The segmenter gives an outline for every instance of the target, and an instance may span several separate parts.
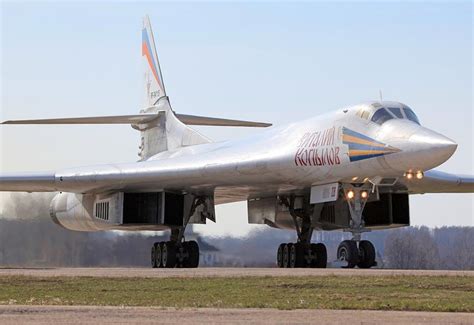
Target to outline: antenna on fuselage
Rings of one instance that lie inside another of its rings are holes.
[[[379,92],[380,102],[384,101],[383,100],[382,95],[382,91],[383,90],[379,89]]]

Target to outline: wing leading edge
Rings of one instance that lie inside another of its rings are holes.
[[[414,181],[410,181],[404,180],[404,183],[407,187],[410,193],[414,194],[433,193],[474,193],[474,177],[469,175],[457,175],[435,170],[426,171],[423,179]]]
[[[4,191],[31,192],[54,192],[58,190],[55,180],[55,174],[51,172],[52,173],[32,173],[10,174],[0,174],[0,191]]]
[[[127,168],[119,169],[114,172],[96,169],[87,172],[64,176],[66,181],[68,177],[70,182],[63,182],[55,172],[36,173],[0,174],[0,191],[39,192],[69,191],[78,193],[90,190],[107,189],[108,191],[121,190],[130,186],[135,190],[150,189],[149,177],[150,171],[147,163],[131,163]],[[474,193],[474,176],[456,175],[434,170],[426,171],[424,179],[413,181],[402,180],[410,194],[437,193]],[[153,173],[157,177],[156,181],[163,180],[163,185],[171,185],[175,188],[188,189],[189,185],[185,177],[178,177],[174,168],[164,168]],[[187,170],[188,173],[199,175],[199,168],[195,170]],[[248,189],[254,188],[252,183],[244,185]],[[222,186],[219,184],[212,184],[217,188]],[[252,194],[258,197],[258,192]]]

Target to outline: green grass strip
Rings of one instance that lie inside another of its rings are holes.
[[[334,309],[354,309],[423,311],[474,312],[474,282],[472,277],[416,276],[353,276],[280,277],[200,278],[108,278],[86,277],[53,277],[1,276],[0,281],[0,304],[51,305],[97,305],[120,306],[148,306],[171,307],[260,308],[295,309],[305,308]]]

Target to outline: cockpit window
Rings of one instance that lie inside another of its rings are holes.
[[[418,118],[412,109],[405,105],[400,103],[391,104],[387,103],[390,106],[383,106],[378,103],[367,105],[361,105],[355,108],[355,115],[361,118],[381,125],[389,120],[396,119],[407,119],[411,121],[420,125],[419,119]]]
[[[371,113],[369,109],[367,107],[363,107],[358,110],[357,115],[362,118],[368,120],[369,118],[370,113]]]
[[[388,107],[388,110],[392,113],[398,118],[402,119],[403,117],[402,113],[401,112],[400,108],[394,107]]]
[[[376,111],[372,117],[371,121],[381,125],[382,124],[386,121],[394,118],[393,117],[385,108],[380,108],[380,109]]]
[[[420,124],[420,123],[416,115],[410,108],[406,107],[405,106],[404,110],[406,117],[411,121],[416,122],[414,123]]]

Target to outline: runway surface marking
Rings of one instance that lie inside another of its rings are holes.
[[[341,276],[402,276],[406,275],[415,276],[474,276],[474,271],[427,270],[400,270],[378,269],[308,269],[252,268],[207,268],[185,269],[163,269],[141,268],[2,268],[0,271],[0,276],[15,275],[35,276],[42,277],[55,276],[75,277],[80,276],[103,277],[147,277],[156,278],[179,277],[229,277],[272,276],[276,277],[287,276],[297,277],[298,276],[328,276],[332,275]]]
[[[316,309],[310,310],[306,309],[296,310],[260,309],[224,309],[202,308],[186,308],[182,309],[142,307],[106,307],[84,306],[0,306],[0,324],[54,324],[58,323],[77,324],[91,323],[98,324],[216,324],[331,324],[339,323],[352,324],[428,324],[432,325],[443,324],[474,324],[474,314],[468,313],[414,312],[351,310],[320,310]]]

